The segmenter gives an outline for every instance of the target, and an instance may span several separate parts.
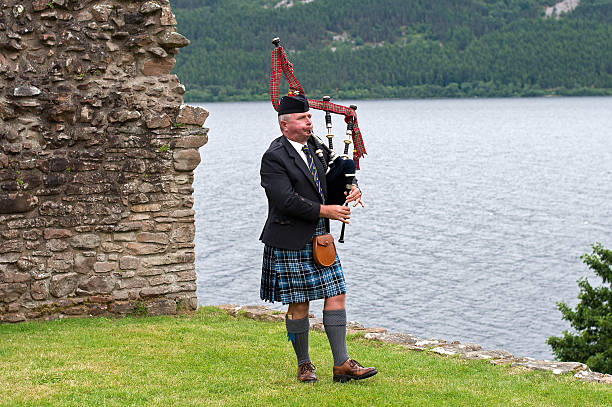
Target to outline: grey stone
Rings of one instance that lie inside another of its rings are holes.
[[[163,113],[149,112],[145,115],[145,119],[147,128],[152,129],[162,128],[171,126],[170,119],[167,114]]]
[[[206,120],[209,115],[209,113],[206,109],[199,107],[184,105],[182,105],[176,120],[177,123],[194,125],[201,126],[205,123]]]
[[[94,263],[93,267],[95,272],[98,273],[108,273],[112,272],[116,270],[118,266],[116,262],[111,262],[102,261]]]
[[[91,9],[91,13],[96,20],[96,21],[101,22],[107,22],[112,11],[113,7],[111,4],[97,4],[99,5],[94,5]]]
[[[56,297],[64,297],[75,292],[78,282],[78,274],[74,273],[67,273],[53,276],[50,281],[49,290],[50,294]]]
[[[161,245],[150,243],[143,243],[131,242],[127,244],[127,249],[130,254],[135,255],[142,255],[157,254],[165,252],[167,247],[166,245]]]
[[[183,226],[179,227],[172,231],[171,236],[171,241],[177,243],[183,243],[192,242],[194,238],[195,234],[195,226],[190,224],[190,225]]]
[[[79,288],[84,291],[88,292],[90,294],[111,294],[115,286],[115,282],[114,278],[110,277],[100,276],[93,276],[88,279],[80,284],[79,283]]]
[[[138,257],[130,256],[124,256],[119,259],[119,265],[120,269],[125,270],[134,270],[138,268],[140,261]]]
[[[80,255],[75,256],[75,257],[73,270],[78,273],[83,274],[89,274],[93,273],[93,268],[96,261],[96,257],[87,257]]]
[[[173,141],[173,147],[178,148],[196,149],[204,145],[209,141],[207,135],[203,134],[198,136],[186,136],[182,137],[177,140]]]
[[[15,88],[13,92],[13,96],[18,97],[27,97],[36,96],[40,94],[42,92],[36,87],[31,85],[28,85],[24,86],[20,86]]]
[[[147,313],[150,315],[161,315],[176,314],[177,310],[175,301],[170,299],[161,299],[156,301],[148,303],[147,306]]]
[[[163,48],[159,47],[152,47],[148,49],[149,52],[155,55],[159,58],[165,58],[169,55],[168,54]]]
[[[162,7],[161,5],[156,2],[152,1],[146,1],[146,2],[142,4],[139,11],[143,14],[147,14],[152,13],[161,9]]]
[[[38,204],[38,197],[32,195],[28,193],[17,193],[13,194],[0,194],[0,214],[23,213],[29,212],[35,208]]]
[[[163,233],[142,232],[136,235],[136,238],[138,242],[150,243],[167,244],[169,243],[169,239],[167,234]]]
[[[174,162],[174,166],[175,170],[180,171],[192,171],[198,166],[201,161],[201,159],[199,151],[194,149],[187,149],[185,150],[176,151],[173,155]]]
[[[142,73],[148,76],[159,76],[168,75],[171,71],[176,63],[176,60],[172,57],[160,58],[154,57],[156,58],[148,58],[144,60],[143,64]]]
[[[83,235],[76,235],[71,239],[71,243],[72,247],[82,249],[93,249],[99,246],[101,241],[99,235],[89,234],[85,234]]]
[[[167,49],[184,47],[190,44],[190,42],[187,38],[175,31],[168,31],[163,34],[159,37],[158,42],[163,48]]]
[[[59,239],[52,239],[47,242],[47,248],[52,251],[63,251],[69,248],[71,246],[66,241]]]
[[[48,283],[44,280],[40,280],[32,282],[31,287],[31,295],[34,300],[44,300],[48,298],[49,294]]]

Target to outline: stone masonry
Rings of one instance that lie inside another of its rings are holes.
[[[207,129],[202,127],[208,115],[207,110],[183,105],[184,88],[170,71],[175,63],[174,55],[190,42],[175,30],[176,22],[168,0],[144,1],[114,0],[44,0],[24,1],[0,0],[0,322],[13,322],[39,318],[97,315],[121,315],[130,313],[171,314],[181,308],[196,309],[194,249],[193,171],[200,162],[199,148],[207,142]]]

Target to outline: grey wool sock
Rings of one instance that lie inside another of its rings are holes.
[[[334,362],[334,366],[341,366],[349,357],[346,344],[346,309],[325,311],[323,311],[323,324],[329,341],[333,356]]]
[[[309,347],[308,341],[309,329],[309,318],[307,317],[296,320],[288,319],[286,315],[285,320],[289,340],[291,340],[297,359],[298,366],[299,365],[310,360],[308,349]]]

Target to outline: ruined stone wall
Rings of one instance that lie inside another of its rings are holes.
[[[190,42],[175,30],[176,21],[167,0],[143,1],[109,0],[94,1],[56,0],[0,0],[0,322],[74,315],[118,315],[135,312],[174,313],[178,308],[196,308],[194,250],[193,171],[200,161],[199,148],[207,142],[206,129],[202,127],[208,114],[205,109],[182,106],[184,88],[170,72],[176,62],[173,55]]]

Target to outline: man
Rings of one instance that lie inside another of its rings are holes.
[[[311,137],[312,125],[308,102],[304,95],[296,94],[281,98],[278,114],[282,135],[273,141],[262,157],[260,175],[268,200],[268,216],[260,238],[265,243],[260,294],[262,299],[270,302],[279,301],[289,305],[285,319],[287,332],[297,357],[298,368],[297,377],[302,382],[313,382],[317,380],[308,352],[309,314],[309,301],[324,298],[323,322],[334,359],[333,380],[343,382],[368,378],[376,374],[377,370],[373,367],[365,368],[349,357],[346,346],[345,282],[338,256],[332,265],[327,267],[317,265],[313,260],[311,238],[328,232],[330,219],[348,223],[350,218],[350,207],[340,205],[326,205],[327,186],[323,164],[314,154],[315,144]],[[361,202],[361,191],[354,185],[346,199],[355,206]]]

